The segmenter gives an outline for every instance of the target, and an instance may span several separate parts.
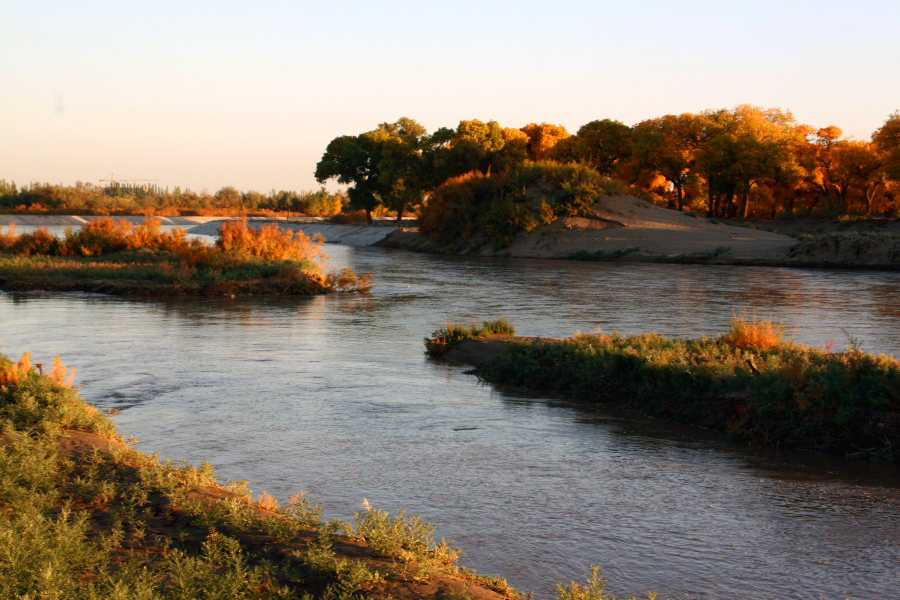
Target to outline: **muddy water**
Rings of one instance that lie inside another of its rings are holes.
[[[654,590],[675,598],[892,598],[900,584],[900,486],[897,470],[805,455],[754,452],[659,423],[629,419],[552,400],[497,393],[457,367],[424,358],[421,337],[445,322],[507,316],[522,334],[553,336],[597,328],[691,336],[719,333],[735,311],[779,319],[796,328],[795,339],[811,344],[844,346],[851,337],[869,351],[900,354],[900,275],[890,273],[657,265],[623,265],[431,257],[396,251],[328,246],[333,265],[374,272],[379,284],[371,296],[276,300],[134,301],[87,295],[0,294],[0,343],[10,356],[29,350],[45,361],[57,353],[78,367],[85,397],[103,407],[123,410],[115,421],[124,434],[141,439],[140,448],[170,457],[214,462],[222,479],[243,479],[282,498],[304,489],[334,517],[348,518],[366,496],[376,507],[422,514],[466,550],[463,562],[483,572],[508,577],[515,586],[552,598],[553,581],[581,579],[592,564],[602,564],[616,594]]]

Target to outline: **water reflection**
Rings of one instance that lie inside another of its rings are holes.
[[[687,336],[719,334],[736,310],[785,321],[803,342],[818,345],[856,335],[868,350],[894,353],[900,346],[900,324],[885,304],[900,290],[897,274],[663,265],[625,265],[421,256],[398,251],[331,246],[332,264],[375,273],[378,285],[371,296],[181,300],[127,300],[85,295],[0,294],[0,333],[6,354],[31,351],[44,362],[58,353],[78,367],[84,395],[105,408],[125,408],[116,421],[121,430],[142,440],[141,448],[170,457],[217,463],[223,478],[244,479],[283,498],[304,488],[334,516],[350,517],[364,495],[381,508],[421,513],[467,550],[466,565],[510,577],[514,584],[550,597],[554,580],[582,579],[591,564],[603,564],[617,594],[658,588],[666,597],[890,597],[898,587],[900,501],[896,471],[805,454],[776,453],[733,446],[694,431],[557,400],[499,393],[457,367],[424,358],[421,337],[448,321],[471,321],[506,316],[526,335],[564,335],[597,327],[629,333],[648,331]]]

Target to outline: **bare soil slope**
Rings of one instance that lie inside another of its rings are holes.
[[[615,196],[606,198],[594,205],[590,214],[584,217],[567,217],[528,234],[520,234],[509,248],[501,252],[510,256],[544,258],[566,258],[579,253],[595,254],[597,258],[621,256],[635,258],[697,258],[725,256],[733,260],[775,260],[784,256],[787,249],[796,244],[796,240],[786,235],[721,224],[692,214],[662,208],[640,199],[628,196]]]

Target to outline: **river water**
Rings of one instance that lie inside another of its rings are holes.
[[[736,312],[785,321],[799,342],[842,347],[851,339],[868,351],[900,354],[900,273],[438,257],[373,248],[328,247],[332,265],[375,273],[377,285],[371,295],[302,299],[130,300],[86,294],[0,294],[0,342],[8,356],[30,351],[46,363],[57,353],[77,368],[83,396],[103,408],[122,410],[115,420],[122,433],[140,439],[139,448],[171,458],[213,462],[222,479],[238,479],[283,498],[303,489],[333,517],[349,518],[365,496],[377,508],[423,515],[465,550],[464,565],[509,578],[514,587],[552,598],[554,581],[583,580],[591,565],[602,565],[616,594],[657,590],[669,598],[894,598],[900,588],[900,481],[898,470],[802,454],[764,452],[730,445],[687,429],[620,416],[555,400],[496,392],[459,367],[424,357],[422,337],[446,322],[507,317],[523,335],[558,336],[597,329],[690,336],[720,333]]]

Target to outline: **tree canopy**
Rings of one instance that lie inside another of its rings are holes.
[[[711,216],[730,218],[770,217],[798,212],[828,214],[882,214],[900,210],[900,113],[891,114],[869,141],[848,139],[835,124],[817,128],[797,122],[789,110],[742,105],[732,109],[712,109],[694,113],[668,114],[629,126],[611,118],[598,119],[581,126],[573,136],[560,124],[534,122],[521,127],[505,127],[496,121],[462,120],[455,128],[443,127],[430,134],[417,122],[404,118],[359,135],[338,137],[329,144],[315,174],[320,183],[331,178],[351,186],[348,192],[353,206],[369,211],[380,205],[401,214],[427,202],[444,182],[473,172],[487,177],[515,173],[538,160],[580,165],[630,186],[635,194],[647,194],[674,209],[699,211]],[[482,189],[484,185],[473,178],[459,189]]]

